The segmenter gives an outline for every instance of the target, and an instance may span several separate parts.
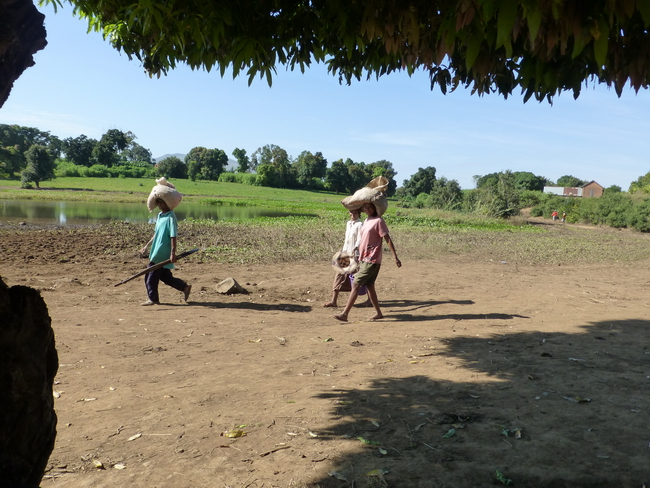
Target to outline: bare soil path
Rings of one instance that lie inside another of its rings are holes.
[[[387,262],[379,275],[378,293],[386,319],[368,323],[372,310],[353,308],[348,324],[332,319],[333,310],[321,306],[329,297],[333,273],[327,263],[238,266],[200,264],[189,259],[175,271],[194,285],[189,305],[182,302],[180,293],[161,285],[161,307],[140,307],[146,296],[141,278],[117,288],[112,286],[142,266],[128,255],[100,256],[104,242],[87,239],[62,251],[55,240],[2,236],[2,277],[8,285],[26,284],[41,290],[53,321],[60,361],[55,392],[59,420],[57,444],[41,487],[351,487],[502,487],[508,478],[521,487],[642,487],[650,483],[650,339],[648,262],[528,267],[466,256],[404,262],[402,270]],[[232,276],[250,292],[246,295],[221,296],[214,289],[215,283]]]

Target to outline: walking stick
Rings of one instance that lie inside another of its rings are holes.
[[[159,269],[171,263],[171,259],[167,260],[149,267],[142,271],[114,285],[116,287],[128,282],[136,278],[154,271]],[[176,256],[177,260],[193,254],[201,249],[197,248],[192,250],[184,252]]]

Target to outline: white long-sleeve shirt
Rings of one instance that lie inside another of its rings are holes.
[[[349,219],[346,224],[346,229],[345,240],[344,245],[342,250],[350,254],[350,255],[354,255],[354,250],[359,247],[360,237],[360,232],[363,222],[359,219],[353,221]]]

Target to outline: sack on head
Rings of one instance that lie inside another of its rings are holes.
[[[383,176],[378,176],[372,180],[364,187],[358,190],[352,195],[341,200],[342,205],[349,210],[354,210],[359,209],[366,203],[373,203],[380,218],[387,209],[388,204],[386,192],[389,183],[388,179]]]
[[[156,186],[154,186],[147,200],[147,207],[151,213],[157,206],[156,201],[159,198],[163,200],[172,211],[182,202],[182,195],[176,190],[174,185],[167,181],[165,177],[156,180]]]

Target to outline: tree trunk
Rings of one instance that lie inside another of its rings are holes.
[[[47,44],[46,37],[46,31],[43,23],[45,16],[38,11],[31,0],[0,0],[0,108],[8,98],[14,82],[23,73],[25,69],[35,64],[33,54],[44,48]]]
[[[53,383],[58,367],[58,357],[55,347],[55,341],[47,306],[37,290],[23,286],[9,287],[0,279],[0,370],[0,486],[40,485],[50,455],[54,447],[57,419],[54,410]]]

